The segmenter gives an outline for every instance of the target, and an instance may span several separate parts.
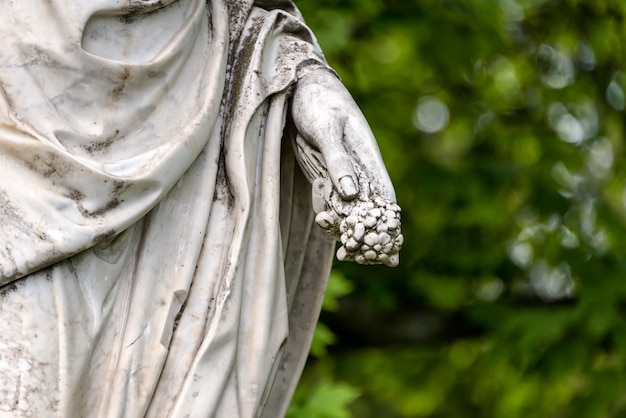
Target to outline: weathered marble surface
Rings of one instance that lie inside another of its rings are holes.
[[[357,106],[325,62],[314,39],[291,2],[275,0],[92,0],[21,0],[0,5],[0,220],[0,417],[275,417],[283,415],[304,363],[321,304],[334,244],[314,222],[315,213],[353,202],[378,198],[390,203],[396,199],[374,139]],[[306,176],[327,188],[311,202],[311,188]]]

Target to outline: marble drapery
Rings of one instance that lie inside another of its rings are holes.
[[[321,302],[334,244],[312,225],[310,187],[297,167],[288,137],[287,95],[301,68],[311,64],[326,66],[313,38],[290,1],[138,1],[25,0],[4,4],[0,16],[0,89],[0,219],[0,417],[39,416],[141,417],[281,416],[304,362]]]

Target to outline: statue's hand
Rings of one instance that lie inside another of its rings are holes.
[[[337,252],[339,260],[350,260],[362,264],[384,264],[395,267],[399,261],[398,253],[403,242],[400,226],[400,208],[395,202],[395,193],[374,137],[363,115],[351,96],[335,75],[324,69],[317,69],[310,72],[300,79],[295,88],[292,105],[292,115],[298,133],[296,141],[300,163],[313,184],[313,208],[317,214],[316,222],[334,238],[341,241],[342,245]]]
[[[376,195],[395,202],[395,192],[379,151],[375,138],[364,117],[351,95],[336,76],[327,70],[321,68],[310,72],[300,79],[296,85],[292,102],[292,116],[299,134],[306,142],[321,153],[329,177],[340,196],[347,201],[357,197],[363,186],[369,187],[368,194]],[[368,185],[360,184],[366,181]]]

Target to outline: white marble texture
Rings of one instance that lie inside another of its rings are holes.
[[[275,417],[283,415],[304,363],[321,304],[334,244],[313,221],[310,185],[297,163],[291,143],[297,133],[322,155],[318,176],[327,176],[339,198],[350,201],[367,192],[391,201],[396,200],[374,139],[358,108],[326,63],[314,39],[291,2],[268,0],[48,0],[21,0],[0,5],[0,245],[0,417]]]

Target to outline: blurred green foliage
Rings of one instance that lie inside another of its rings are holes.
[[[589,418],[626,416],[626,195],[624,121],[626,78],[626,2],[619,0],[295,0],[333,65],[360,105],[378,139],[402,207],[405,244],[398,269],[337,263],[312,355],[290,410],[289,417],[416,417]]]

